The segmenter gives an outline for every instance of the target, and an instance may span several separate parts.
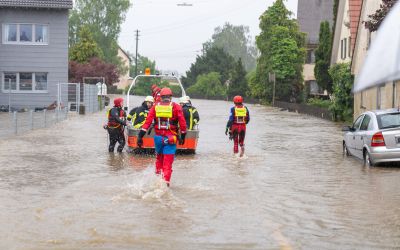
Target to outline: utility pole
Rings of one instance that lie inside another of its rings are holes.
[[[276,82],[276,78],[275,73],[271,72],[269,74],[269,81],[270,83],[273,82],[273,88],[272,103],[273,108],[275,105],[275,94]]]
[[[136,77],[138,73],[137,71],[137,67],[138,51],[138,46],[139,34],[139,30],[136,30],[136,36],[135,34],[136,38],[136,49],[135,64],[135,77]]]

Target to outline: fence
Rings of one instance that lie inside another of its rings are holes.
[[[67,119],[68,115],[67,107],[63,109],[59,109],[49,110],[45,109],[40,111],[31,110],[27,112],[18,112],[0,113],[0,138],[7,138],[15,135],[22,134],[29,131],[34,129],[45,128],[51,126],[60,121]]]
[[[289,103],[285,102],[275,101],[275,106],[280,108],[285,109],[291,112],[295,112],[309,115],[328,120],[332,121],[333,119],[333,115],[331,111],[327,109],[311,106],[305,104],[293,103]]]
[[[20,134],[35,129],[48,127],[67,118],[69,113],[77,113],[81,114],[92,113],[104,109],[104,99],[98,96],[98,87],[94,85],[75,83],[60,83],[49,87],[47,94],[36,93],[28,95],[10,92],[6,94],[8,105],[0,105],[0,114],[0,138],[5,138]]]

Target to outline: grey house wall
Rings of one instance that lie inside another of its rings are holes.
[[[3,93],[3,72],[47,72],[48,93],[15,93],[11,94],[11,103],[12,107],[21,108],[26,108],[45,107],[57,100],[57,84],[60,82],[65,84],[68,80],[68,10],[29,9],[5,8],[0,8],[0,82],[1,86],[0,91],[0,105],[8,105],[9,99],[9,92]],[[3,44],[3,24],[8,23],[29,23],[48,24],[48,34],[49,40],[48,45],[19,45]]]
[[[329,21],[331,27],[332,26],[333,20],[333,10],[334,0],[298,0],[298,6],[297,17],[300,28],[301,31],[307,33],[307,44],[318,44],[320,23],[323,21]]]

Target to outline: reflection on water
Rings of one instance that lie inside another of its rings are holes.
[[[164,249],[400,249],[400,196],[399,189],[400,167],[364,167],[357,159],[342,157],[340,126],[326,121],[255,105],[248,105],[252,116],[246,139],[246,157],[238,158],[232,154],[232,143],[224,134],[230,102],[194,100],[201,116],[199,147],[196,155],[180,155],[176,157],[171,188],[167,188],[161,178],[154,174],[154,156],[107,153],[107,136],[103,128],[104,114],[75,117],[46,130],[39,130],[11,139],[0,141],[0,233],[3,239],[0,243],[0,249]],[[142,100],[131,99],[138,105]]]

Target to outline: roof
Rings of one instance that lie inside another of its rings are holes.
[[[5,7],[27,8],[38,8],[57,9],[71,9],[73,6],[73,0],[0,0],[0,8]]]
[[[362,0],[349,0],[349,10],[350,22],[351,42],[351,51],[354,52],[354,48],[357,37],[357,33],[360,19],[362,7]]]
[[[298,0],[298,5],[297,18],[299,25],[301,31],[307,33],[307,44],[318,44],[319,36],[320,23],[324,21],[328,21],[332,26],[333,20],[333,0]]]
[[[124,54],[125,54],[125,55],[129,60],[130,62],[132,60],[129,54],[123,49],[118,45],[118,49]]]

